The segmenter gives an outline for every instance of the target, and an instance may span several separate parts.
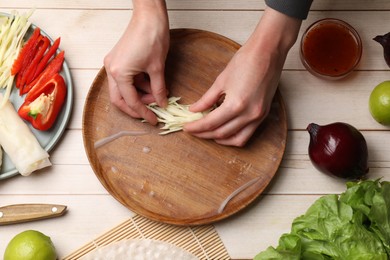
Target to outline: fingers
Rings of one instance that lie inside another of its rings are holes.
[[[165,85],[164,72],[162,71],[151,74],[147,78],[147,74],[143,73],[139,73],[134,76],[129,75],[125,77],[120,73],[121,77],[114,78],[110,71],[107,72],[111,102],[124,112],[133,117],[138,118],[143,118],[150,123],[154,125],[157,124],[157,119],[154,113],[147,108],[145,104],[156,102],[164,108],[167,104],[167,92]]]
[[[143,13],[137,13],[140,15],[133,16],[126,30],[120,39],[114,47],[106,56],[104,60],[104,64],[109,78],[109,85],[111,102],[123,111],[133,117],[140,117],[146,119],[150,124],[157,124],[157,119],[153,112],[148,109],[145,104],[149,103],[156,102],[161,106],[166,106],[167,101],[164,77],[164,66],[169,46],[169,29],[168,22],[165,12],[157,12],[147,19],[144,19]],[[145,78],[146,74],[150,78]]]
[[[217,82],[212,85],[200,99],[190,106],[190,111],[195,112],[202,112],[207,110],[213,107],[219,101],[223,94],[221,89],[217,87],[218,85],[216,84]]]
[[[118,88],[120,91],[122,96],[126,103],[132,110],[137,112],[140,116],[142,118],[143,118],[151,124],[155,125],[156,123],[157,125],[157,119],[154,113],[148,109],[144,103],[141,100],[138,95],[138,93],[135,87],[125,82],[118,84]]]
[[[149,77],[148,75],[144,73],[141,73],[134,77],[135,82],[134,84],[136,87],[138,91],[139,89],[138,96],[139,98],[143,104],[149,104],[155,102],[157,102],[152,94],[151,95],[152,91]]]
[[[256,130],[259,125],[260,125],[261,121],[259,122],[254,122],[244,127],[240,130],[234,134],[226,138],[218,139],[214,139],[216,143],[223,145],[233,146],[242,147],[247,143]]]
[[[149,73],[151,90],[151,93],[154,98],[156,103],[161,107],[166,107],[167,105],[167,92],[165,84],[164,69],[162,69],[157,71]]]
[[[130,81],[116,81],[109,72],[107,74],[109,86],[110,101],[121,110],[132,117],[137,118],[143,118],[153,125],[157,124],[157,119],[154,113],[147,108],[140,98],[136,89]]]
[[[189,132],[192,134],[200,136],[201,132],[203,134],[202,138],[218,138],[217,135],[222,133],[214,133],[214,137],[209,135],[216,130],[215,129],[219,128],[219,127],[227,122],[231,121],[239,115],[242,109],[235,109],[230,106],[225,102],[214,110],[201,119],[187,124],[185,126],[185,131]]]
[[[117,86],[116,82],[111,75],[112,74],[107,74],[110,99],[111,103],[113,104],[121,110],[132,117],[136,118],[140,118],[140,115],[136,112],[131,109],[126,103],[124,99],[122,97]]]
[[[224,139],[230,137],[238,132],[247,125],[249,124],[245,117],[242,117],[238,115],[230,117],[222,117],[218,115],[217,110],[215,114],[212,112],[203,118],[199,120],[185,125],[185,131],[188,132],[197,137],[207,139]]]
[[[187,124],[185,125],[184,130],[197,137],[207,139],[212,139],[216,142],[223,145],[236,146],[240,147],[244,146],[267,115],[269,110],[266,104],[264,107],[256,103],[251,105],[245,101],[247,97],[241,97],[237,95],[233,98],[227,95],[224,101],[221,105],[201,119]],[[203,101],[207,104],[207,100],[219,100],[215,97],[206,97]]]
[[[238,116],[228,120],[217,127],[208,129],[200,120],[192,123],[201,125],[199,128],[202,129],[202,125],[206,130],[205,131],[195,132],[190,132],[193,135],[199,138],[208,139],[212,139],[216,142],[223,145],[235,146],[240,147],[244,146],[264,119],[265,117],[258,120],[247,121],[247,118],[240,116]],[[184,130],[188,132],[187,128],[187,124]]]
[[[253,119],[245,116],[246,105],[242,102],[244,101],[238,97],[232,99],[227,96],[222,104],[203,118],[194,122],[189,123],[185,125],[184,130],[197,137],[207,139],[213,139],[218,143],[225,145],[239,146],[243,146],[253,133],[260,122],[256,123],[252,123]],[[223,87],[218,87],[224,85],[217,79],[213,85],[198,101],[191,105],[190,110],[193,112],[199,112],[209,109],[218,103],[224,95],[223,91]]]
[[[149,78],[147,74],[143,73],[140,73],[135,76],[134,77],[134,86],[138,89],[145,93],[151,93],[151,87]]]

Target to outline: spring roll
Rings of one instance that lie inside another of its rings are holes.
[[[21,175],[26,176],[30,175],[34,171],[51,165],[49,158],[49,154],[43,149],[36,138],[27,125],[19,116],[11,103],[8,100],[0,109],[0,144],[3,148],[4,152],[9,156],[14,165]],[[2,102],[3,96],[0,92],[0,105]]]

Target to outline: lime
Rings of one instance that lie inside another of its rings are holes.
[[[390,125],[390,81],[384,81],[376,86],[373,90],[370,95],[369,102],[369,106],[370,112],[372,116],[375,120],[381,124],[386,125]]]
[[[9,243],[6,248],[4,255],[4,260],[54,260],[57,258],[55,248],[50,238],[42,233],[38,231],[32,230],[27,230],[16,235]]]

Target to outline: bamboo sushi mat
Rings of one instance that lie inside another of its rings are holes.
[[[153,221],[138,215],[135,216],[121,224],[87,244],[70,255],[64,258],[63,260],[71,260],[78,259],[94,249],[107,245],[111,243],[126,239],[152,239],[164,241],[180,247],[190,252],[200,259],[205,260],[229,260],[231,259],[227,252],[225,247],[220,238],[213,225],[196,226],[192,227],[176,226]]]

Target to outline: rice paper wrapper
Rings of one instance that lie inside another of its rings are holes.
[[[25,122],[20,118],[12,104],[8,100],[0,109],[0,144],[5,152],[10,158],[12,162],[21,175],[26,176],[37,170],[51,165],[49,158],[49,154],[42,148],[38,141]],[[2,103],[3,97],[0,92],[0,104]]]
[[[156,259],[161,260],[170,260],[174,259],[187,260],[195,260],[199,259],[187,251],[179,247],[169,243],[157,240],[149,239],[129,239],[127,240],[122,240],[94,250],[84,256],[79,260],[126,260],[130,259],[135,260],[152,260]]]

